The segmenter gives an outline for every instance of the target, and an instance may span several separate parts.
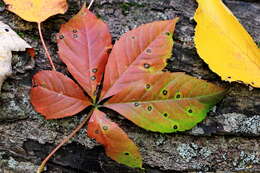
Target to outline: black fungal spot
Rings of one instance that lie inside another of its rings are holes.
[[[141,104],[138,103],[134,103],[134,106],[137,107]]]
[[[133,40],[137,38],[134,36],[132,36],[131,39],[133,39]]]
[[[99,134],[99,130],[95,130],[95,134]]]
[[[152,111],[152,106],[148,106],[147,109],[148,111]]]
[[[228,75],[228,79],[231,79],[230,75],[229,77]]]
[[[252,82],[250,83],[253,85],[256,83]]]
[[[152,49],[148,48],[147,50],[146,48],[146,53],[149,54],[153,53],[152,52]]]
[[[8,32],[9,32],[9,29],[6,28],[5,31]]]
[[[64,39],[64,35],[59,35],[59,39]]]
[[[181,95],[180,94],[176,94],[175,98],[179,99],[180,97],[181,99]]]
[[[73,34],[73,38],[77,38],[79,36],[77,34]]]
[[[192,109],[188,109],[188,113],[193,113],[193,110]]]
[[[144,68],[148,69],[149,67],[150,69],[150,64],[145,63],[144,66]]]
[[[108,126],[103,126],[103,130],[108,130]]]
[[[178,127],[179,126],[175,125],[174,124],[173,129],[178,129]]]
[[[74,33],[77,33],[77,30],[75,29],[74,28],[72,32]]]
[[[93,81],[97,78],[94,76],[92,76],[89,78]]]
[[[129,156],[131,154],[128,152],[124,152],[125,157],[126,156]]]
[[[167,90],[163,90],[162,94],[163,92],[163,95],[167,95],[168,91]]]
[[[91,72],[96,73],[97,71],[97,69],[95,68],[91,70],[93,71]]]
[[[164,117],[168,117],[168,113],[164,113],[163,115]]]
[[[165,32],[165,35],[170,36],[170,32]]]
[[[152,88],[151,87],[151,85],[150,84],[146,84],[145,88],[148,89]]]

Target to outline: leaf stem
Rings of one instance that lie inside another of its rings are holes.
[[[91,116],[93,112],[93,109],[91,109],[91,110],[88,114],[78,126],[74,129],[72,133],[71,133],[59,143],[60,144],[56,146],[42,162],[38,169],[37,168],[37,173],[41,173],[44,169],[45,166],[48,161],[56,152],[59,148],[60,148],[66,143],[81,129],[87,122]]]
[[[41,41],[43,46],[45,50],[45,52],[47,56],[49,61],[52,68],[52,69],[56,71],[56,69],[50,55],[45,43],[44,38],[43,40],[43,36],[41,30],[41,23],[38,23],[38,29]]]
[[[89,10],[94,2],[94,0],[91,0],[90,4],[89,4],[88,8]]]

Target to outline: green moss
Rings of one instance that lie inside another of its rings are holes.
[[[139,4],[134,2],[124,2],[126,3],[122,3],[119,5],[122,10],[125,11],[129,11],[131,7],[136,7],[140,8],[145,6],[143,4]]]
[[[22,38],[26,37],[25,36],[25,33],[23,32],[18,31],[17,34]]]
[[[4,2],[0,1],[0,7],[4,7],[5,6]]]

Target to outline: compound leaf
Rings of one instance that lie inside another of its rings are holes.
[[[76,15],[67,23],[61,26],[60,32],[58,35],[58,39],[59,55],[62,61],[67,65],[68,69],[73,76],[90,96],[94,99],[96,95],[97,86],[100,84],[108,57],[108,50],[112,48],[111,40],[111,36],[109,30],[107,26],[103,21],[99,19],[85,7],[83,7],[80,12]]]
[[[142,75],[143,79],[135,82],[131,83],[105,103],[105,106],[116,111],[139,126],[145,129],[165,133],[188,130],[195,126],[199,122],[203,120],[211,107],[221,100],[226,92],[227,91],[215,85],[202,80],[200,80],[182,73],[159,72],[155,74],[150,74]]]
[[[36,111],[40,113],[46,117],[46,119],[54,119],[61,118],[73,115],[81,111],[92,103],[88,99],[84,94],[81,88],[72,80],[61,73],[54,71],[39,71],[33,78],[33,87],[30,93],[31,102],[33,105]]]
[[[127,165],[127,166],[141,168],[142,166],[142,159],[137,147],[133,142],[132,140],[128,138],[127,134],[115,123],[110,120],[104,113],[96,109],[92,115],[90,120],[89,120],[87,132],[90,137],[95,139],[95,140],[103,145],[104,145],[107,156],[111,157],[114,160],[120,163]]]
[[[248,33],[234,16],[229,9],[225,6],[221,0],[197,0],[199,6],[195,14],[195,19],[197,23],[195,31],[195,43],[198,53],[203,60],[208,63],[210,68],[215,72],[220,75],[223,80],[230,81],[241,81],[254,87],[260,87],[260,50],[257,46],[254,41]]]

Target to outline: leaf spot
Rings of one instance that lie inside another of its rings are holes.
[[[133,40],[137,38],[134,36],[132,36],[131,39],[133,39]]]
[[[108,130],[108,126],[103,126],[103,130]]]
[[[151,85],[150,84],[146,84],[145,88],[148,89],[152,88],[151,87]]]
[[[256,83],[252,82],[250,83],[253,85]]]
[[[99,134],[99,130],[95,130],[95,134]]]
[[[176,99],[180,99],[182,96],[183,95],[179,92],[176,93],[174,98]]]
[[[145,63],[144,66],[144,68],[148,69],[149,67],[150,69],[150,64]]]
[[[91,72],[96,73],[97,71],[97,69],[95,68],[91,70],[93,71]]]
[[[193,111],[190,107],[190,109],[188,109],[188,113],[191,113],[189,114],[193,113]]]
[[[168,113],[164,113],[163,115],[164,117],[168,117]]]
[[[93,81],[97,78],[94,76],[92,76],[89,78]]]
[[[147,48],[146,51],[147,54],[151,54],[152,53],[152,49],[151,48]]]
[[[165,35],[170,36],[171,35],[170,32],[165,32]]]
[[[148,111],[152,111],[152,106],[148,106],[147,109]]]
[[[140,105],[140,104],[136,102],[135,104],[134,102],[134,106],[137,107]]]
[[[73,34],[73,38],[78,38],[78,35],[77,34]]]
[[[64,39],[64,35],[59,35],[59,39]]]
[[[125,157],[126,156],[129,156],[131,154],[128,152],[124,152]]]
[[[168,91],[167,90],[163,90],[162,94],[163,92],[163,95],[167,95],[168,93]]]

